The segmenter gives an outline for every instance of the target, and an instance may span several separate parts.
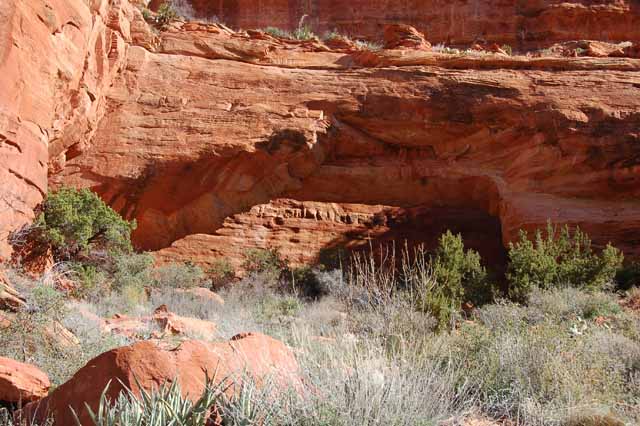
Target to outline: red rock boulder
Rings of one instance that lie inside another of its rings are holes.
[[[131,317],[124,315],[117,315],[112,318],[101,321],[103,331],[124,336],[133,339],[138,339],[150,334],[154,338],[161,338],[167,336],[188,336],[192,338],[204,338],[209,339],[215,336],[217,329],[216,324],[208,321],[195,318],[183,317],[170,312],[166,305],[160,305],[150,316],[136,317]]]
[[[402,24],[391,24],[385,26],[384,33],[384,43],[386,49],[393,49],[406,48],[428,50],[431,48],[431,44],[426,40],[423,34],[411,26]]]
[[[0,401],[12,403],[34,401],[46,396],[50,387],[50,382],[48,376],[38,368],[32,365],[19,362],[8,358],[0,357]]]
[[[292,388],[301,391],[302,381],[296,359],[290,349],[281,342],[261,334],[246,333],[236,336],[227,342],[211,343],[200,341],[186,341],[174,349],[166,349],[155,343],[146,341],[115,349],[98,356],[77,372],[70,380],[53,391],[49,397],[25,407],[26,418],[50,414],[58,425],[75,425],[70,407],[77,412],[82,424],[91,424],[84,402],[95,411],[104,388],[110,383],[108,396],[114,400],[125,385],[137,394],[141,387],[147,390],[156,389],[163,384],[178,381],[184,395],[193,400],[199,398],[204,390],[206,373],[220,381],[234,375],[237,384],[242,373],[252,378],[259,387],[267,378],[278,389]]]
[[[325,41],[325,44],[331,49],[335,51],[351,51],[356,49],[356,44],[352,40],[347,37],[341,35],[337,35],[332,37]]]

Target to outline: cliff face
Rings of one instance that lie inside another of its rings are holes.
[[[90,187],[127,218],[139,221],[134,241],[141,249],[158,250],[160,259],[194,260],[206,266],[224,255],[239,265],[247,247],[278,247],[294,264],[316,260],[321,250],[339,245],[355,246],[393,239],[431,242],[447,227],[463,233],[468,241],[490,259],[504,258],[503,243],[515,238],[518,229],[542,226],[549,220],[580,225],[601,245],[611,240],[630,255],[640,255],[640,60],[628,58],[532,58],[495,55],[446,55],[423,50],[384,50],[379,52],[330,49],[318,43],[282,41],[260,33],[236,33],[222,26],[179,22],[157,36],[143,22],[139,11],[123,1],[110,5],[76,6],[87,25],[66,25],[71,33],[62,44],[48,32],[33,45],[60,53],[50,58],[26,54],[25,34],[17,23],[2,43],[16,59],[1,64],[11,75],[13,97],[2,98],[0,135],[29,131],[34,120],[43,131],[42,136],[10,136],[0,166],[18,181],[0,189],[3,197],[16,193],[31,197],[4,222],[7,229],[25,220],[46,189],[47,158],[50,184]],[[10,171],[18,167],[35,172],[34,186]],[[30,11],[13,8],[13,21],[26,21]],[[42,98],[46,100],[37,110],[26,102]],[[70,60],[68,81],[59,62]],[[61,0],[54,10],[65,10],[71,0]],[[43,20],[33,19],[33,28],[41,28]],[[36,110],[47,114],[31,119]]]
[[[217,18],[229,25],[239,28],[254,28],[277,27],[290,30],[295,29],[304,15],[309,15],[305,20],[318,34],[336,29],[343,33],[362,38],[379,39],[385,24],[392,23],[410,24],[426,34],[430,42],[467,45],[477,40],[509,44],[515,48],[546,47],[556,42],[583,39],[614,41],[640,41],[640,2],[632,0],[449,0],[354,0],[346,2],[339,0],[185,0],[193,6],[196,16],[203,18]],[[159,0],[153,0],[152,7],[163,2]]]
[[[91,7],[83,0],[57,0],[53,1],[3,1],[0,5],[0,14],[3,24],[0,30],[0,135],[0,257],[8,253],[6,239],[9,232],[33,218],[32,208],[41,201],[47,190],[48,162],[68,147],[81,141],[90,139],[105,107],[101,93],[109,86],[114,75],[123,64],[127,43],[131,41],[131,29],[134,13],[140,13],[127,2],[93,1]]]

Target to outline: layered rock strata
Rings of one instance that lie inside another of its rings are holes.
[[[487,54],[468,56],[440,54],[422,50],[336,52],[321,48],[314,42],[287,44],[263,34],[241,35],[216,26],[188,24],[163,33],[158,54],[136,46],[129,49],[127,66],[106,95],[109,108],[85,152],[70,160],[52,182],[92,187],[127,217],[139,221],[134,240],[144,249],[187,253],[201,259],[256,246],[287,245],[293,238],[277,241],[279,230],[287,221],[286,214],[267,225],[253,207],[278,199],[400,208],[451,208],[483,212],[500,220],[504,242],[514,239],[519,229],[543,226],[549,220],[582,226],[600,244],[612,241],[631,254],[636,252],[640,226],[639,181],[640,61],[627,58],[524,58]],[[297,227],[310,231],[293,239],[311,241],[304,253],[317,253],[332,236],[333,223],[316,219],[317,224]],[[202,235],[229,234],[235,215],[244,212],[245,229],[228,250],[230,240],[209,238]]]
[[[84,103],[62,102],[70,88],[60,85],[44,110],[55,111],[41,120],[43,128],[60,127],[36,144],[33,138],[19,138],[24,147],[48,146],[49,184],[90,187],[127,218],[139,222],[134,238],[139,248],[160,251],[159,258],[193,260],[206,265],[225,255],[238,264],[247,247],[281,247],[295,264],[312,260],[325,248],[382,235],[433,234],[435,229],[460,227],[473,240],[490,242],[481,250],[503,257],[493,242],[498,236],[505,243],[517,237],[518,230],[544,226],[548,220],[582,226],[600,246],[611,240],[631,256],[640,254],[640,188],[640,60],[626,57],[530,57],[488,53],[448,54],[410,48],[375,51],[359,50],[348,44],[333,48],[314,40],[303,42],[279,39],[258,31],[235,32],[221,25],[176,22],[157,35],[143,21],[139,11],[124,1],[77,8],[94,19],[78,39],[79,69],[69,84]],[[9,170],[14,163],[38,173],[42,181],[20,218],[2,216],[6,229],[27,219],[45,189],[46,151],[37,162],[17,152],[0,163]],[[14,65],[15,81],[37,80],[57,85],[58,79],[17,73],[18,65]],[[408,214],[416,224],[409,233],[389,218]],[[29,193],[29,185],[15,183],[1,194]],[[3,63],[29,66],[26,55]],[[15,113],[9,117],[24,130],[29,124]],[[26,11],[14,6],[13,17],[27,15]],[[23,99],[39,99],[32,92]]]
[[[103,93],[112,83],[113,79],[125,63],[126,50],[130,44],[150,31],[142,19],[141,12],[126,0],[96,0],[88,2],[80,0],[31,1],[3,1],[0,5],[0,14],[3,24],[0,30],[0,147],[0,257],[6,257],[10,250],[6,243],[9,233],[33,218],[33,209],[46,195],[48,174],[65,166],[57,161],[63,150],[72,157],[75,146],[87,143],[91,138],[105,110]]]

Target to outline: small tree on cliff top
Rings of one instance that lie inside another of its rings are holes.
[[[121,216],[108,206],[94,193],[87,189],[62,188],[57,191],[49,193],[47,199],[41,204],[41,211],[35,222],[39,242],[51,245],[58,257],[69,258],[81,251],[96,247],[105,249],[129,252],[132,248],[130,234],[135,228],[135,221],[131,222],[124,220]]]

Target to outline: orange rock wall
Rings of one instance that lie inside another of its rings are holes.
[[[60,0],[49,1],[36,0],[32,1],[1,1],[0,14],[3,23],[0,29],[0,144],[0,258],[8,254],[7,235],[13,230],[32,219],[34,206],[38,204],[46,193],[48,171],[56,171],[64,166],[56,161],[60,153],[90,138],[104,110],[102,93],[123,64],[125,51],[135,29],[134,17],[141,14],[125,0],[108,1]]]
[[[354,226],[318,220],[336,210],[330,203],[402,208],[449,208],[483,212],[500,220],[504,242],[515,238],[520,227],[544,226],[548,219],[582,226],[601,244],[612,240],[628,253],[637,253],[640,224],[638,143],[640,123],[640,60],[624,58],[514,58],[495,55],[460,57],[410,50],[356,53],[318,52],[313,44],[287,44],[257,35],[230,34],[221,28],[185,24],[163,33],[157,54],[138,47],[130,47],[127,65],[106,95],[107,109],[91,143],[80,155],[67,159],[65,169],[50,181],[93,188],[128,218],[137,220],[139,227],[134,236],[138,245],[170,258],[197,259],[201,264],[231,253],[237,261],[247,247],[283,246],[293,260],[300,261],[300,250],[312,257],[327,245],[327,236],[350,233]],[[265,220],[254,207],[280,198],[330,204],[317,208],[328,213],[296,225],[297,217],[274,203],[274,220]]]
[[[318,34],[336,29],[343,33],[362,38],[380,39],[385,23],[403,23],[412,25],[424,32],[431,43],[469,44],[478,39],[491,42],[506,43],[516,48],[545,47],[556,42],[580,39],[619,41],[640,41],[640,3],[633,0],[453,0],[354,0],[350,1],[334,0],[189,0],[199,17],[217,17],[228,25],[239,28],[254,28],[277,27],[290,30],[295,29],[303,15],[309,16],[306,20]]]
[[[501,257],[494,240],[511,241],[520,229],[542,226],[549,220],[583,226],[600,245],[612,240],[630,255],[639,255],[640,227],[640,60],[628,58],[535,58],[492,55],[448,55],[421,50],[333,51],[315,42],[300,43],[278,40],[259,33],[236,33],[220,26],[178,22],[157,36],[142,19],[141,12],[126,1],[57,0],[53,3],[40,0],[0,5],[6,23],[0,41],[0,69],[7,78],[0,80],[0,197],[2,237],[32,217],[32,210],[51,184],[90,187],[127,218],[139,221],[134,240],[141,249],[158,250],[162,259],[194,260],[205,265],[226,255],[239,264],[246,248],[277,246],[294,264],[313,260],[321,250],[334,244],[393,235],[432,238],[433,230],[467,223],[470,241],[490,241],[481,249]],[[263,13],[284,13],[285,9],[254,1]],[[596,28],[584,17],[562,28]],[[588,4],[588,9],[609,10],[614,3]],[[482,2],[476,2],[477,17],[483,16]],[[409,215],[408,223],[388,219]],[[619,2],[617,8],[632,8],[631,3]],[[392,11],[400,2],[393,2],[383,10]],[[353,11],[365,12],[372,1]],[[608,27],[623,31],[622,23]],[[629,10],[624,19],[636,19]]]

